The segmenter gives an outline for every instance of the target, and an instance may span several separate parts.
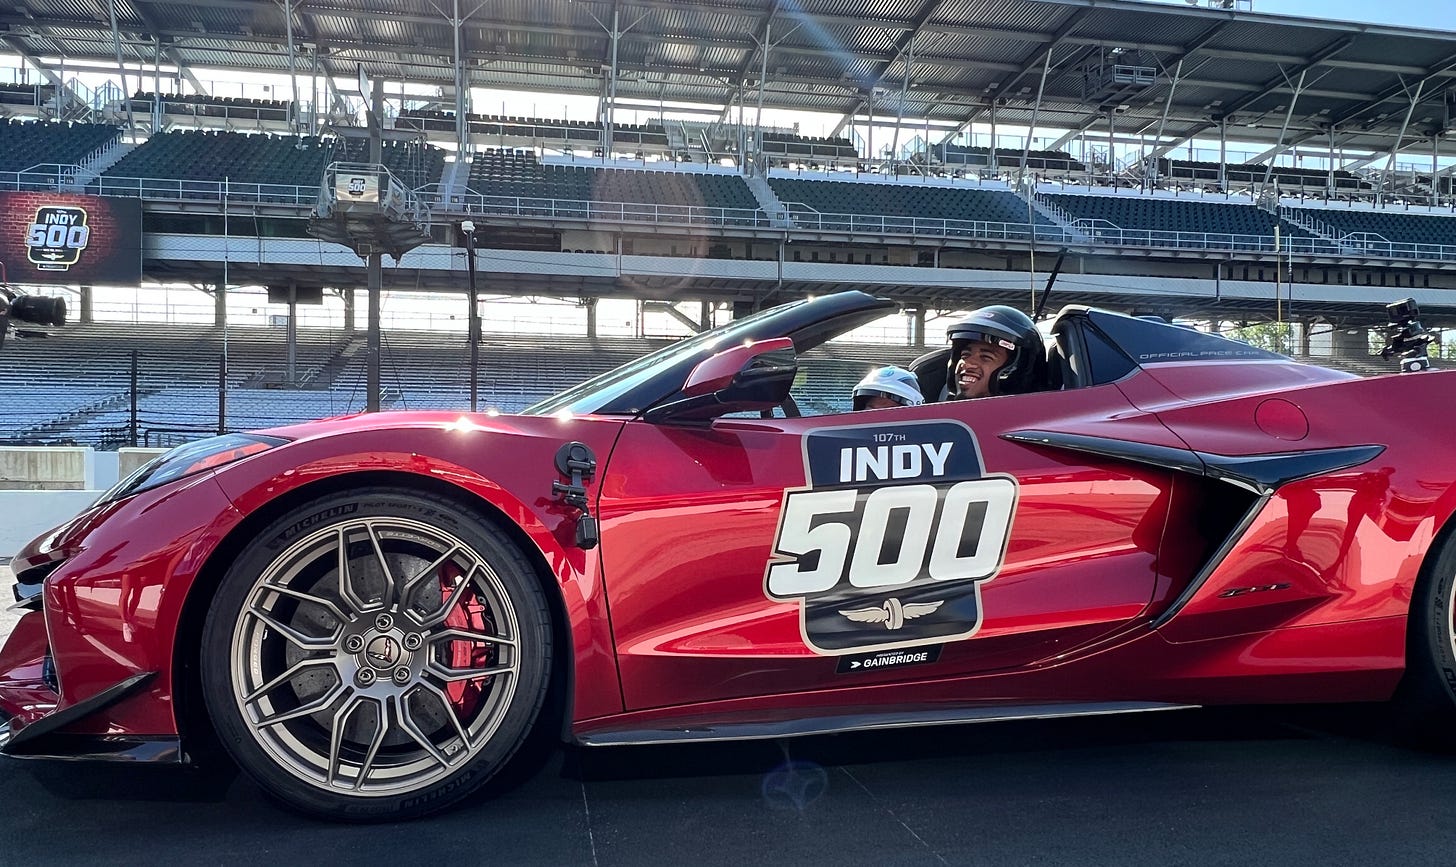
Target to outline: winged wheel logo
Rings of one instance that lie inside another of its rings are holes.
[[[907,621],[932,613],[944,604],[943,600],[923,603],[902,604],[899,599],[891,597],[880,606],[845,610],[839,610],[838,613],[853,621],[867,623],[882,623],[888,631],[901,628]]]

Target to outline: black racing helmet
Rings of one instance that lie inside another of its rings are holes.
[[[947,385],[950,398],[958,397],[955,370],[960,354],[968,343],[983,342],[1009,349],[1008,361],[990,378],[990,395],[1019,394],[1037,390],[1044,375],[1045,359],[1041,335],[1031,318],[1017,309],[1002,304],[982,308],[947,329],[951,350],[947,375]]]

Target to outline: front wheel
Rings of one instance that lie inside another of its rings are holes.
[[[1420,745],[1451,751],[1450,733],[1456,722],[1456,534],[1446,534],[1435,554],[1424,565],[1412,599],[1407,644],[1407,668],[1397,696],[1403,735]]]
[[[440,497],[404,490],[378,488],[327,496],[282,515],[246,547],[225,576],[208,614],[200,649],[204,699],[221,740],[241,767],[275,798],[313,815],[346,820],[406,819],[444,808],[483,786],[522,745],[539,715],[551,668],[551,633],[547,603],[531,565],[507,536],[483,517]]]

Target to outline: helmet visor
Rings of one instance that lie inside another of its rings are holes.
[[[870,399],[878,397],[888,399],[900,406],[908,406],[912,405],[910,401],[902,395],[878,389],[866,387],[854,389],[853,395],[855,407],[862,408]]]
[[[1001,347],[1014,354],[1018,346],[1011,337],[1004,333],[980,329],[967,329],[954,331],[951,336],[952,345],[962,346],[966,343],[979,342]]]

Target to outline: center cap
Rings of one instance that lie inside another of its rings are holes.
[[[390,635],[379,635],[366,645],[364,653],[365,661],[372,667],[378,670],[388,670],[394,668],[399,662],[403,654],[402,646]]]

